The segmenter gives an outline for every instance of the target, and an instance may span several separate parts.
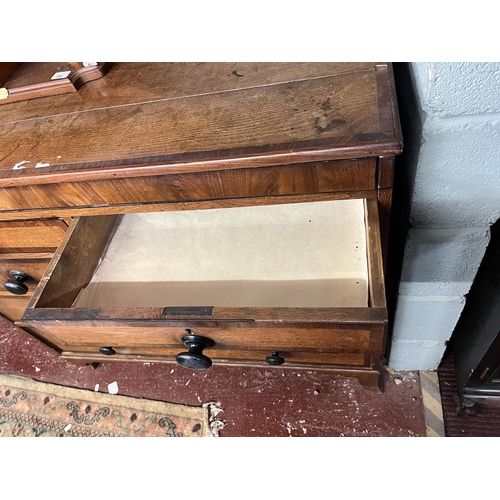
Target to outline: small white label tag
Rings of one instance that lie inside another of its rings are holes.
[[[68,77],[71,72],[71,70],[69,71],[56,72],[51,78],[51,80],[63,79],[67,77]]]
[[[82,62],[83,66],[86,67],[90,67],[97,66],[98,64],[98,62]]]

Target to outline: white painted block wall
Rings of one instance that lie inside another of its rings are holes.
[[[396,370],[433,370],[437,368],[463,308],[469,290],[489,241],[489,228],[500,216],[500,63],[409,63],[417,97],[415,114],[421,118],[421,128],[418,132],[419,144],[411,150],[409,168],[413,169],[414,181],[410,218],[411,227],[407,237],[401,280],[397,302],[389,364]],[[400,106],[405,105],[403,94]]]

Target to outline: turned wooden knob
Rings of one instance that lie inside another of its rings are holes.
[[[284,363],[285,361],[284,357],[279,356],[279,352],[275,351],[273,351],[271,355],[266,357],[266,362],[271,365],[280,365]]]
[[[9,292],[16,295],[25,295],[28,291],[28,287],[23,282],[28,281],[33,278],[27,274],[22,271],[13,270],[9,273],[13,278],[3,283],[4,288]]]
[[[190,334],[182,337],[181,340],[185,346],[189,348],[188,352],[177,353],[176,360],[178,364],[186,368],[196,370],[202,370],[210,368],[212,364],[212,360],[207,356],[203,354],[203,350],[214,346],[215,342],[211,339],[194,334],[189,330]]]

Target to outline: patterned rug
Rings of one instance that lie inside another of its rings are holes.
[[[31,437],[183,437],[218,437],[223,422],[215,418],[221,410],[219,403],[208,403],[200,407],[195,407],[69,388],[35,381],[24,377],[0,375],[0,437],[22,436]]]

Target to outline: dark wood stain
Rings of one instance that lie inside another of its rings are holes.
[[[320,134],[331,131],[337,127],[341,127],[346,124],[345,120],[339,119],[333,119],[329,121],[328,121],[327,125],[323,127],[319,125],[321,119],[320,118],[316,118],[314,122],[315,128],[317,133]]]

